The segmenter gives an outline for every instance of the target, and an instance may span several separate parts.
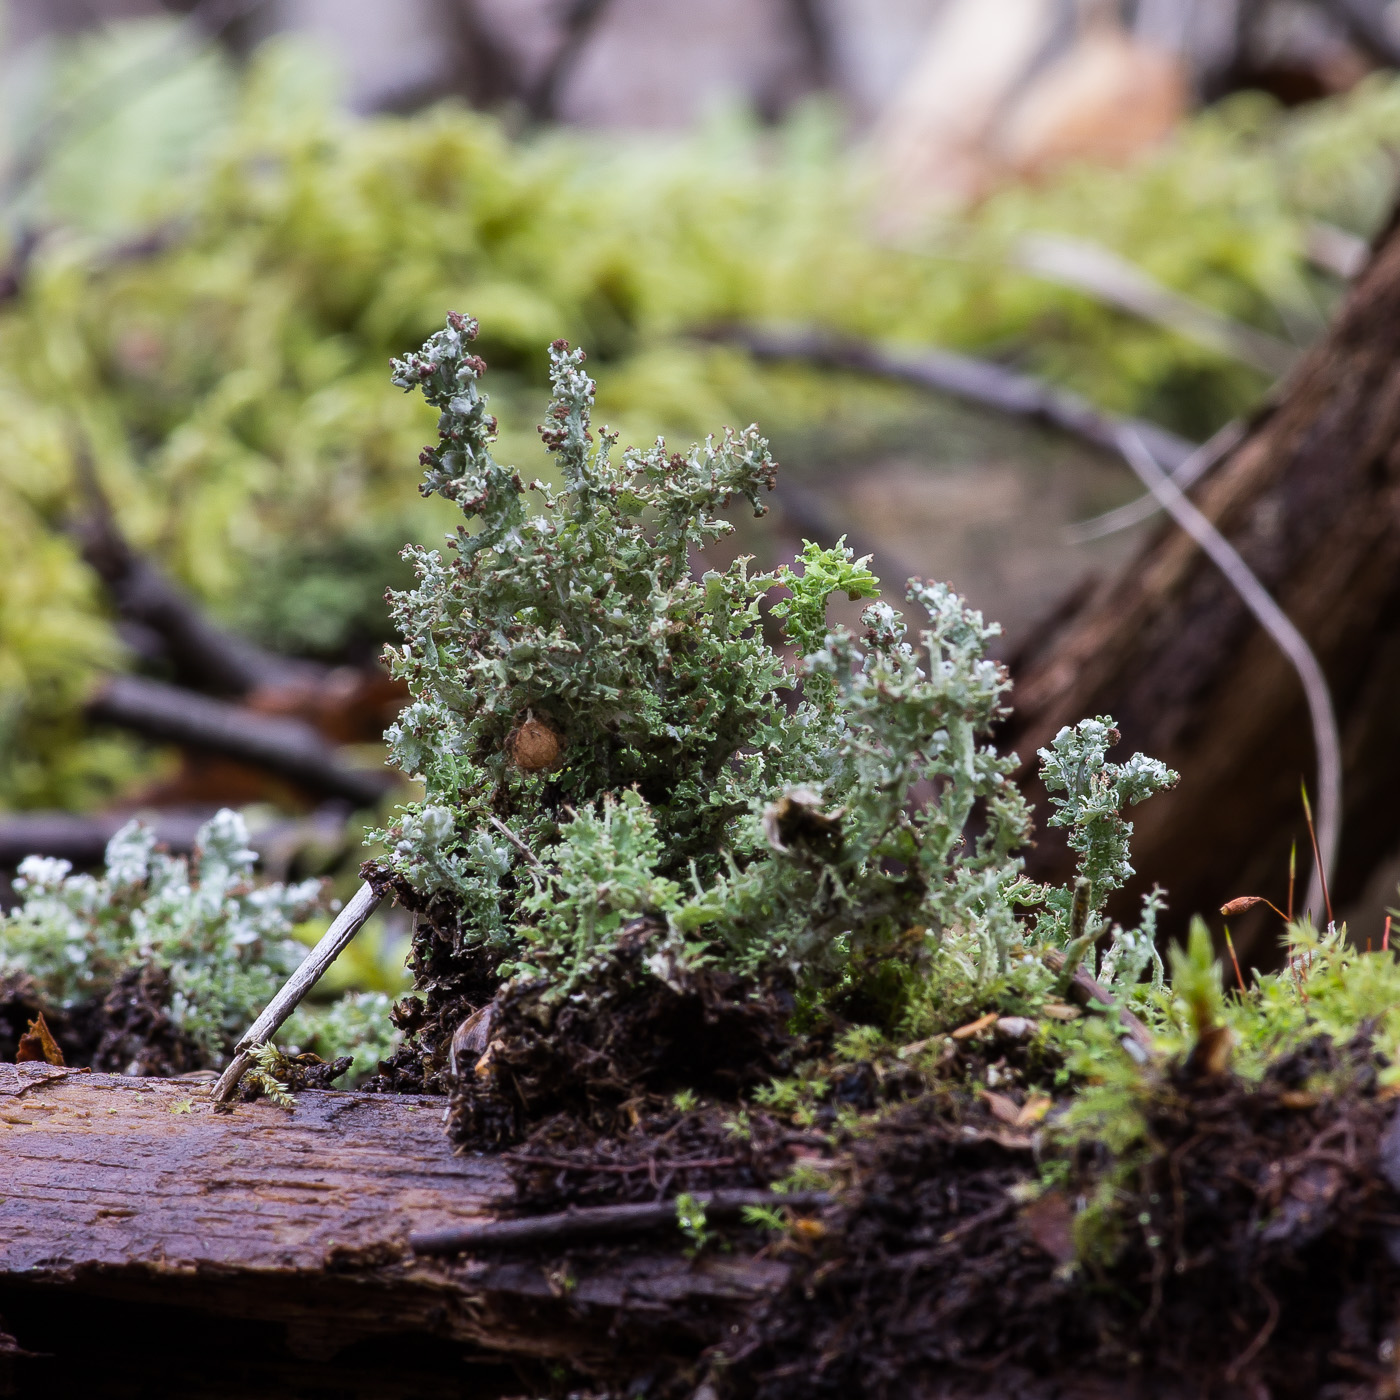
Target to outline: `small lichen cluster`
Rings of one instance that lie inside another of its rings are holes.
[[[747,557],[696,573],[692,562],[733,528],[716,513],[737,496],[758,511],[777,470],[755,427],[678,454],[662,443],[617,454],[615,434],[590,427],[594,390],[580,352],[557,340],[551,348],[553,398],[540,434],[563,483],[555,490],[494,461],[473,320],[456,314],[418,353],[394,362],[394,382],[440,409],[438,446],[424,450],[425,490],[457,501],[472,526],[459,526],[449,554],[411,549],[420,584],[391,600],[404,642],[387,656],[413,697],[390,736],[394,761],[426,791],[384,836],[396,874],[452,911],[454,953],[490,952],[502,975],[546,984],[552,997],[580,993],[613,957],[621,929],[641,917],[650,920],[645,966],[662,979],[711,964],[754,980],[783,978],[807,1001],[857,1000],[891,1023],[953,976],[977,985],[1050,977],[1030,947],[1092,941],[1103,929],[1103,902],[1131,874],[1123,809],[1176,780],[1162,765],[1139,755],[1120,766],[1106,761],[1112,723],[1094,719],[1062,733],[1043,757],[1056,813],[1080,859],[1082,892],[1046,889],[1024,878],[1019,852],[1030,835],[1030,811],[1010,778],[1018,763],[988,743],[1010,681],[985,650],[996,631],[944,584],[909,583],[910,623],[879,597],[866,559],[808,544],[794,567],[755,574]],[[1126,986],[1150,963],[1155,900],[1140,931],[1116,931],[1106,970]],[[862,637],[827,622],[827,602],[837,593],[868,601]]]
[[[165,1017],[191,1048],[196,1065],[220,1067],[238,1038],[306,953],[293,935],[293,928],[316,913],[323,900],[320,880],[289,885],[254,881],[255,858],[242,817],[226,808],[200,827],[191,861],[161,852],[151,829],[133,819],[108,843],[103,874],[73,873],[68,861],[34,856],[21,863],[14,885],[22,903],[0,920],[0,979],[22,980],[50,1014],[77,1015],[99,1006],[123,977],[148,967],[159,971]],[[393,1047],[383,994],[364,994],[299,1012],[284,1037],[329,1059],[351,1052],[368,1071]]]

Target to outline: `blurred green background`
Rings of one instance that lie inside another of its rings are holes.
[[[1400,81],[1381,69],[1334,95],[1292,106],[1254,87],[1202,105],[1128,165],[1074,161],[894,229],[880,215],[877,161],[830,92],[791,102],[777,119],[730,100],[689,128],[646,132],[539,123],[508,102],[489,114],[451,97],[403,114],[354,112],[325,45],[286,34],[233,51],[174,18],[147,17],[43,41],[12,69],[3,100],[6,164],[0,206],[0,810],[140,808],[179,767],[172,750],[88,721],[83,708],[102,674],[144,666],[74,539],[85,455],[125,537],[223,625],[279,653],[363,669],[389,637],[382,592],[408,582],[398,548],[451,530],[452,512],[417,495],[418,449],[434,432],[430,413],[388,384],[388,358],[420,343],[452,308],[478,316],[503,457],[529,475],[546,471],[534,429],[544,403],[545,346],[558,335],[586,346],[599,387],[599,416],[635,443],[759,421],[785,470],[835,526],[871,543],[886,581],[903,566],[948,579],[1021,637],[1089,572],[1113,567],[1132,546],[1132,534],[1075,547],[1063,527],[1136,495],[1124,468],[1078,444],[887,383],[802,365],[763,365],[706,335],[719,325],[810,326],[899,346],[957,348],[1071,388],[1105,409],[1143,416],[1197,441],[1260,401],[1271,375],[1227,352],[1025,268],[1025,238],[1052,234],[1116,254],[1172,292],[1296,348],[1320,333],[1346,282],[1317,252],[1319,234],[1367,239],[1385,219],[1394,188]],[[302,839],[280,857],[282,871],[332,874],[344,894],[354,885],[361,812],[337,838]],[[358,943],[334,973],[338,985],[403,986],[399,927]],[[766,523],[742,525],[738,544],[770,565],[790,553],[803,530],[781,507]],[[249,807],[253,827],[273,828],[299,805],[274,793]]]

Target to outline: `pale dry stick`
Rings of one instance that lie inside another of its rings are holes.
[[[1137,265],[1102,246],[1087,241],[1048,234],[1031,234],[1021,239],[1014,252],[1014,264],[1036,276],[1085,293],[1106,304],[1125,311],[1246,364],[1273,377],[1293,369],[1301,353],[1297,347],[1255,327],[1239,322],[1162,284]]]
[[[224,1102],[232,1095],[252,1060],[252,1051],[271,1039],[378,907],[382,897],[366,882],[342,909],[323,936],[238,1042],[233,1059],[213,1088],[212,1098],[215,1103]]]
[[[1302,683],[1311,718],[1318,768],[1318,862],[1310,881],[1307,908],[1320,909],[1324,881],[1330,883],[1339,844],[1342,791],[1341,746],[1336,716],[1325,677],[1311,647],[1233,547],[1171,477],[1167,476],[1135,431],[1127,425],[1119,433],[1120,450],[1125,460],[1163,507],[1215,563],[1249,609],[1290,661]]]
[[[1120,507],[1068,526],[1064,534],[1070,543],[1083,544],[1127,529],[1150,518],[1164,507],[1154,492],[1148,491]],[[1193,485],[1244,440],[1247,430],[1245,422],[1237,419],[1227,423],[1170,472],[1170,479],[1182,492]]]
[[[543,865],[535,855],[515,833],[502,821],[493,815],[489,815],[487,820],[511,841],[531,865],[538,869],[544,869]]]

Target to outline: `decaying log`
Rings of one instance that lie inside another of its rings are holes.
[[[0,1329],[40,1358],[11,1360],[22,1393],[73,1394],[78,1381],[101,1376],[99,1394],[151,1394],[150,1376],[160,1374],[162,1394],[253,1394],[252,1381],[269,1385],[268,1394],[419,1395],[429,1366],[439,1395],[541,1393],[522,1380],[532,1364],[655,1354],[685,1343],[677,1318],[743,1309],[787,1278],[782,1262],[726,1253],[689,1261],[671,1239],[651,1250],[632,1241],[612,1259],[558,1275],[558,1255],[436,1260],[412,1255],[409,1234],[440,1231],[487,1219],[510,1190],[504,1163],[483,1155],[454,1155],[442,1131],[440,1098],[306,1091],[289,1112],[259,1101],[216,1113],[200,1084],[104,1075],[27,1064],[0,1068]]]
[[[1307,848],[1298,782],[1315,768],[1307,712],[1297,678],[1210,560],[1173,524],[1161,526],[1126,569],[1040,637],[1016,665],[1015,711],[1004,737],[1027,760],[1064,725],[1086,715],[1113,714],[1123,734],[1121,752],[1143,749],[1182,772],[1181,784],[1134,813],[1137,893],[1156,881],[1169,890],[1176,922],[1242,894],[1263,894],[1284,903],[1290,841]],[[1333,903],[1344,906],[1396,844],[1391,798],[1400,775],[1400,729],[1393,717],[1400,666],[1400,237],[1392,225],[1327,335],[1254,422],[1246,439],[1192,496],[1304,634],[1324,670],[1339,718],[1343,743],[1344,809]],[[1031,867],[1040,876],[1064,877],[1069,855],[1054,833],[1043,833]]]

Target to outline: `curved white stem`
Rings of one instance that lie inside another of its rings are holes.
[[[1133,427],[1121,427],[1118,438],[1121,454],[1158,502],[1210,557],[1295,668],[1303,687],[1311,718],[1317,762],[1318,815],[1317,837],[1321,868],[1313,870],[1305,907],[1321,918],[1324,878],[1330,887],[1339,843],[1342,799],[1341,745],[1338,726],[1328,686],[1316,657],[1303,636],[1255,576],[1238,552],[1183,492],[1178,482],[1164,473]]]

